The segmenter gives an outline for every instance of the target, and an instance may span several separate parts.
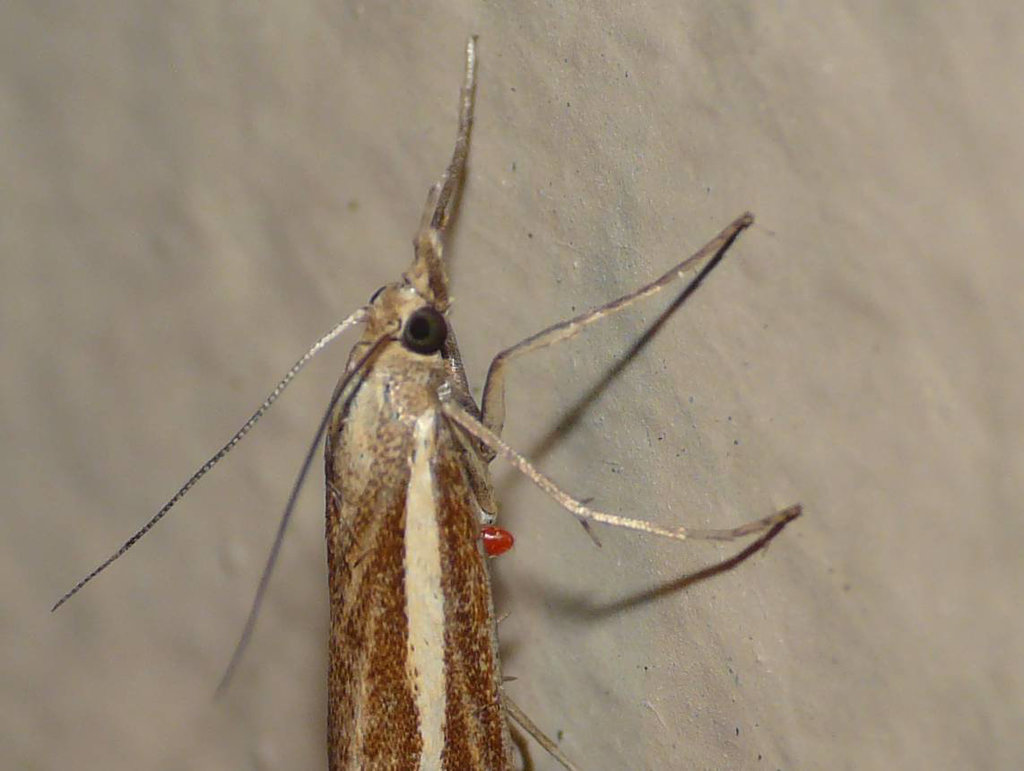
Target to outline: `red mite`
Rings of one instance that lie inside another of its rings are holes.
[[[481,537],[485,553],[491,557],[496,557],[508,551],[513,547],[514,541],[513,535],[508,531],[498,527],[490,526],[485,526],[481,528]]]

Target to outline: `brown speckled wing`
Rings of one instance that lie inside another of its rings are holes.
[[[327,534],[330,602],[330,655],[328,689],[328,728],[329,770],[334,771],[368,768],[395,769],[417,769],[421,745],[411,685],[406,672],[407,629],[403,577],[404,498],[409,474],[408,465],[381,455],[368,464],[365,475],[356,473],[346,451],[334,456],[329,441],[327,459]]]
[[[364,386],[329,430],[326,457],[327,489],[327,531],[331,625],[328,709],[329,768],[333,771],[361,769],[419,769],[422,743],[409,662],[404,565],[405,502],[409,481],[413,439],[411,422],[394,419],[387,394],[381,399]],[[501,705],[500,679],[489,576],[479,544],[479,516],[466,475],[464,449],[438,408],[436,452],[432,465],[438,508],[444,606],[444,657],[446,708],[442,769],[503,771],[511,766],[510,740]]]
[[[466,477],[461,445],[457,444],[451,424],[439,413],[438,454],[434,467],[438,488],[442,553],[442,581],[445,597],[445,662],[447,698],[443,768],[452,771],[463,769],[508,769],[511,764],[509,733],[500,699],[501,679],[490,581],[479,540],[480,523]]]

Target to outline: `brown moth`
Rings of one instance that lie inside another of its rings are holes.
[[[450,302],[441,244],[463,176],[471,125],[475,75],[474,42],[469,41],[456,148],[444,178],[432,188],[414,245],[414,262],[401,281],[379,289],[367,307],[364,334],[351,353],[346,372],[355,371],[369,351],[376,351],[343,394],[331,419],[326,439],[327,533],[331,617],[328,722],[329,768],[510,769],[511,743],[502,700],[495,620],[489,577],[479,536],[481,525],[494,522],[496,511],[484,452],[445,412],[444,403],[460,404],[479,417],[463,369],[455,338],[445,318]]]
[[[504,692],[498,653],[496,621],[481,529],[492,526],[498,513],[487,466],[499,454],[578,518],[676,539],[731,540],[759,533],[764,544],[800,513],[799,504],[729,530],[702,530],[664,526],[594,510],[563,491],[499,438],[504,420],[505,365],[515,357],[574,337],[587,326],[657,292],[684,275],[695,274],[682,299],[695,289],[754,217],[742,214],[699,251],[647,286],[594,310],[548,328],[499,353],[489,367],[480,408],[471,395],[453,330],[447,319],[451,299],[442,255],[444,238],[456,204],[468,154],[475,84],[475,39],[467,43],[458,132],[452,159],[440,181],[432,187],[414,244],[414,261],[399,281],[380,288],[369,301],[318,341],[293,367],[233,438],[192,476],[176,495],[113,555],[83,579],[53,607],[59,607],[149,531],[185,493],[247,433],[304,365],[338,335],[358,323],[364,324],[289,501],[242,638],[224,680],[230,678],[252,629],[297,493],[322,435],[326,433],[326,526],[330,601],[328,758],[331,771],[374,769],[448,771],[512,769],[509,719],[531,734],[567,769],[573,766]]]

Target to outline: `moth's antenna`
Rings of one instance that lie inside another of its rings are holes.
[[[194,485],[237,445],[268,410],[294,378],[310,360],[331,342],[350,327],[365,320],[367,315],[367,308],[360,308],[318,340],[292,367],[279,382],[255,412],[221,449],[202,465],[155,515],[114,553],[82,579],[56,602],[50,612],[55,611],[125,553],[154,527],[187,493]]]
[[[351,382],[377,353],[382,346],[392,338],[393,333],[388,332],[377,339],[370,348],[345,375],[337,385],[300,469],[283,513],[244,628],[227,668],[216,690],[216,697],[221,696],[228,686],[251,638],[264,597],[283,542],[285,531],[293,513],[298,496],[304,483],[335,408]]]

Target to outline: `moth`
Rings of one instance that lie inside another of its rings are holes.
[[[566,769],[574,766],[512,701],[504,689],[499,657],[496,619],[481,529],[494,527],[498,511],[489,474],[489,463],[501,455],[582,522],[607,524],[674,539],[732,540],[755,534],[769,540],[801,512],[799,504],[728,530],[701,530],[668,526],[599,511],[570,496],[500,438],[505,418],[504,388],[507,365],[518,356],[571,339],[592,324],[658,292],[685,275],[696,276],[684,293],[692,291],[754,219],[749,213],[738,217],[698,252],[646,286],[594,310],[549,327],[498,354],[489,367],[480,405],[473,400],[448,314],[452,303],[442,252],[465,172],[473,115],[476,71],[475,38],[468,41],[455,148],[443,176],[430,190],[414,244],[414,262],[398,281],[383,286],[360,308],[320,339],[291,369],[242,428],[182,486],[176,495],[113,555],[83,579],[53,607],[58,608],[148,532],[253,426],[307,362],[337,336],[360,323],[362,328],[289,500],[246,627],[226,677],[230,677],[249,635],[299,489],[325,433],[326,527],[330,605],[328,732],[328,769],[505,770],[513,767],[510,719],[536,738]]]

